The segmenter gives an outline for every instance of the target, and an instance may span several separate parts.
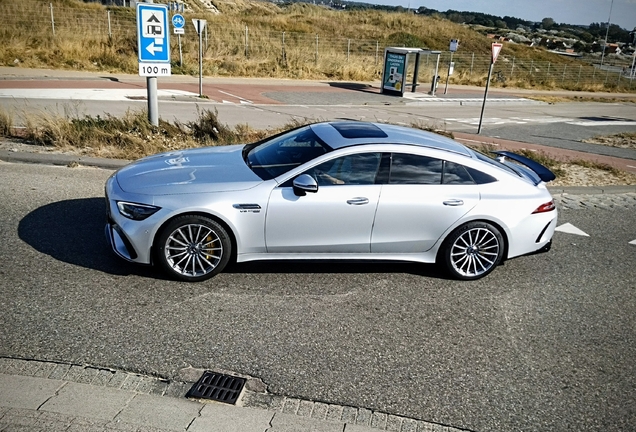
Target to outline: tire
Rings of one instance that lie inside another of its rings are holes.
[[[462,280],[476,280],[485,276],[492,272],[497,265],[502,261],[505,246],[502,234],[495,226],[485,222],[469,222],[459,227],[449,235],[442,246],[443,262],[448,273],[454,278]]]
[[[157,238],[156,245],[156,257],[159,264],[169,275],[178,280],[190,282],[196,282],[208,279],[221,272],[227,264],[231,255],[231,242],[225,229],[215,221],[207,217],[190,215],[177,217],[164,227]]]

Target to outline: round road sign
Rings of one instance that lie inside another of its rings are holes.
[[[172,18],[172,24],[175,29],[180,29],[184,27],[185,25],[185,20],[183,16],[179,14],[175,14]]]

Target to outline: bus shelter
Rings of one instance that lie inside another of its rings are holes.
[[[421,54],[432,54],[436,56],[435,69],[431,86],[430,94],[435,95],[441,51],[426,50],[418,48],[390,47],[386,47],[384,53],[384,63],[381,86],[381,93],[399,96],[403,96],[406,87],[411,87],[411,92],[415,92],[418,85],[418,77]],[[411,83],[406,83],[409,70],[409,65],[412,61],[414,66]]]

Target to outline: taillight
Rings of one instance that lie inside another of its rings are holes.
[[[547,212],[552,211],[556,208],[554,201],[550,201],[539,206],[536,210],[531,213],[534,214],[543,213]]]

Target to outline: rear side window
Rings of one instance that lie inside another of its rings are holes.
[[[475,182],[464,166],[450,161],[445,161],[444,164],[443,179],[442,184],[458,184],[462,185],[469,184],[475,184]]]
[[[443,168],[443,160],[418,155],[395,153],[392,156],[392,160],[389,180],[389,184],[441,184]]]
[[[428,185],[437,184],[458,185],[481,184],[496,182],[498,180],[490,175],[469,167],[453,162],[418,155],[394,153],[390,155],[391,162],[390,165],[389,184],[413,184]]]
[[[469,167],[466,167],[466,168],[470,175],[474,180],[476,184],[484,184],[496,182],[497,180],[496,178],[490,175]]]

